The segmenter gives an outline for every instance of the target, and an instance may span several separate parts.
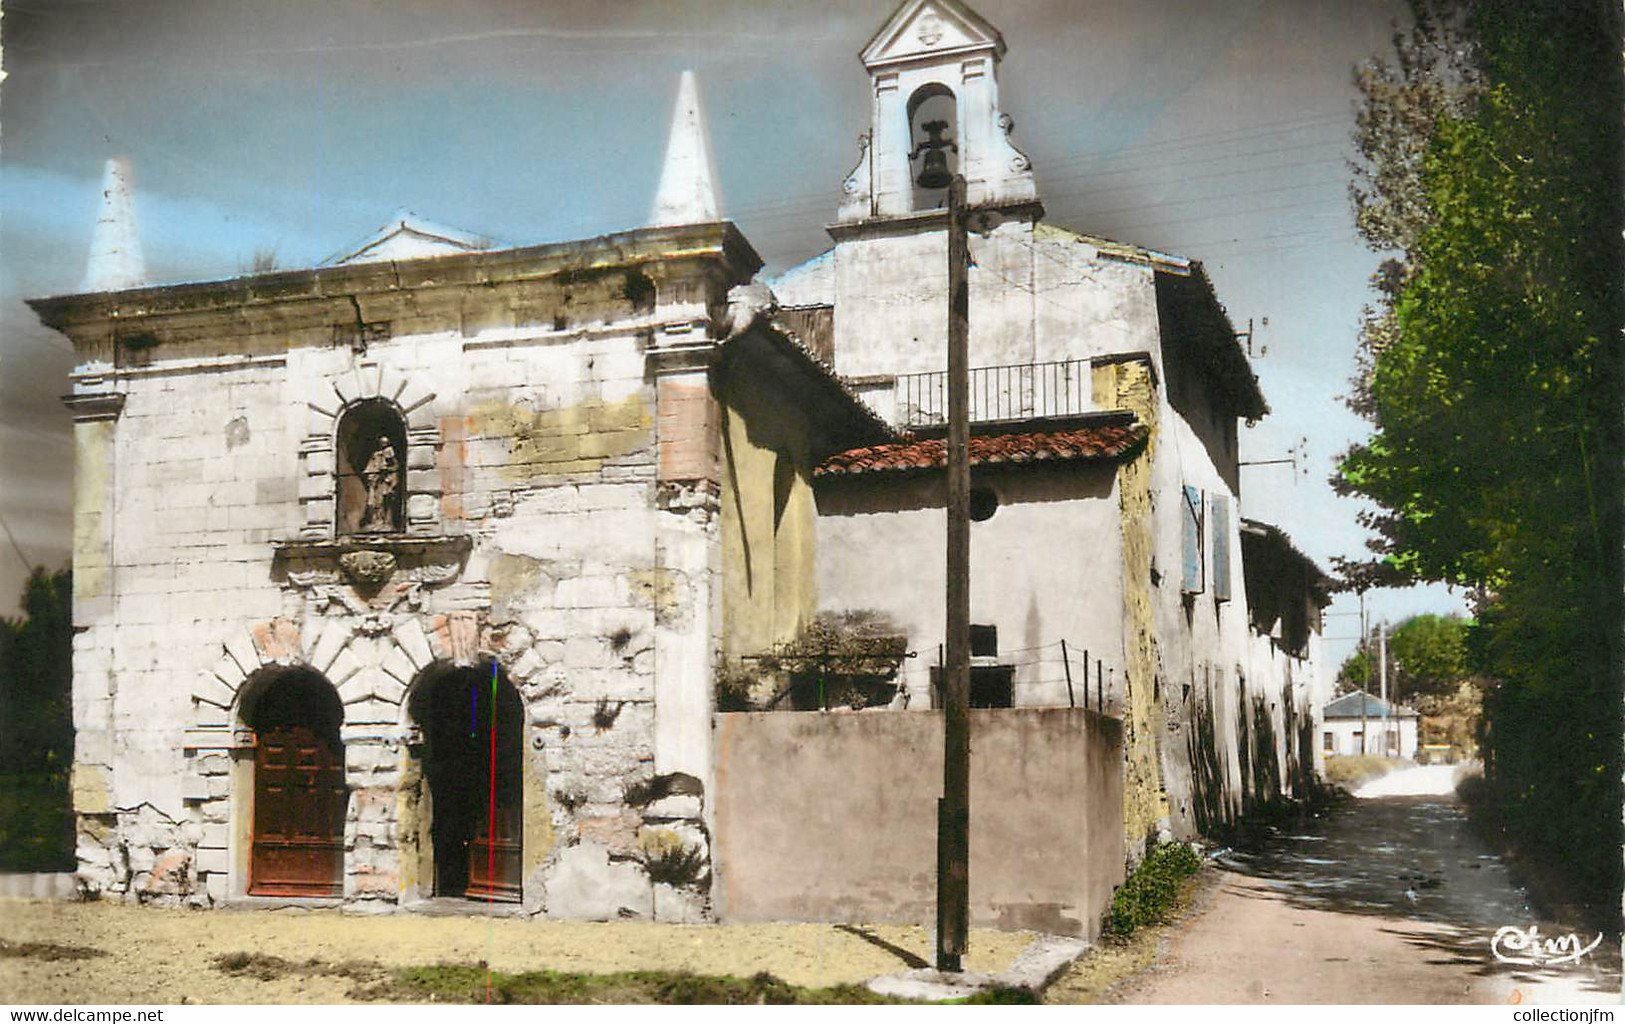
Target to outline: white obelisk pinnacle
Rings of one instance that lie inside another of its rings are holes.
[[[718,221],[719,205],[716,193],[713,158],[698,99],[694,73],[686,69],[682,74],[661,178],[649,226],[671,226]]]
[[[101,211],[93,231],[85,277],[80,290],[84,292],[112,291],[140,286],[145,283],[144,261],[134,219],[133,204],[128,184],[129,174],[127,161],[122,157],[107,161],[103,179]]]

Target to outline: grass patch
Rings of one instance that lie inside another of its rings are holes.
[[[1116,986],[1152,965],[1164,936],[1192,905],[1201,882],[1200,878],[1191,875],[1180,882],[1172,906],[1166,911],[1164,923],[1141,926],[1131,935],[1126,936],[1105,932],[1098,943],[1045,991],[1042,1001],[1047,1004],[1096,1004],[1107,1001],[1107,996]]]
[[[908,1001],[883,996],[857,985],[809,988],[792,985],[765,972],[746,978],[661,971],[638,971],[601,974],[543,971],[517,973],[489,972],[479,964],[439,964],[396,969],[386,979],[352,989],[350,997],[371,1001],[407,1003],[485,1003],[504,1004],[550,1004],[783,1005],[900,1004]],[[959,1002],[975,1004],[1036,1004],[1035,994],[1025,988],[996,988]]]
[[[26,958],[53,961],[90,959],[107,955],[104,950],[88,947],[35,942],[17,943],[0,940],[0,959],[13,958]]]
[[[305,977],[321,975],[351,978],[360,981],[377,981],[388,973],[382,965],[361,961],[348,961],[332,963],[314,958],[301,962],[259,953],[234,952],[215,956],[212,961],[216,969],[234,977],[248,977],[263,981],[271,981],[286,977]]]
[[[1163,923],[1177,906],[1181,883],[1200,869],[1201,859],[1189,845],[1180,843],[1158,845],[1150,851],[1114,895],[1108,926],[1112,934],[1125,937],[1131,935],[1136,929],[1149,924]]]
[[[1331,785],[1352,791],[1370,781],[1388,774],[1402,764],[1397,760],[1374,755],[1338,755],[1325,758],[1325,778]]]
[[[830,988],[808,989],[791,985],[765,972],[749,978],[695,975],[684,972],[641,971],[600,974],[547,971],[517,973],[491,972],[477,964],[441,964],[397,969],[387,980],[351,991],[352,998],[392,1002],[485,1003],[489,984],[489,1001],[502,1004],[698,1004],[709,1005],[898,1003],[860,986],[842,985]]]

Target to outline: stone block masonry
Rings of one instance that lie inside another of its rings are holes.
[[[386,909],[488,882],[532,913],[561,917],[701,919],[709,913],[708,740],[714,637],[704,501],[669,505],[659,484],[661,456],[681,426],[688,490],[716,494],[715,440],[704,394],[683,396],[699,417],[668,409],[650,366],[658,322],[683,320],[690,344],[715,335],[692,311],[725,308],[726,290],[757,267],[732,227],[699,224],[506,255],[469,254],[383,276],[374,265],[291,273],[246,289],[232,282],[73,298],[41,312],[79,347],[76,621],[78,883],[91,895],[197,907],[267,895],[310,893]],[[519,713],[497,723],[512,823],[495,881],[470,864],[462,880],[446,875],[454,851],[434,838],[474,811],[446,780],[446,727],[435,694],[491,676],[498,694],[512,693]],[[286,863],[272,798],[261,788],[284,749],[314,751],[308,806],[332,806],[315,854]],[[119,355],[113,319],[150,337],[138,367]],[[358,307],[370,330],[334,345],[336,325],[355,322]],[[328,696],[290,703],[278,695],[301,685]],[[359,529],[347,500],[375,510]],[[669,864],[700,865],[679,878]]]

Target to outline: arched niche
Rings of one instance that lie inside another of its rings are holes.
[[[334,441],[336,485],[336,535],[399,534],[405,530],[407,443],[406,420],[397,406],[387,399],[376,397],[359,399],[347,405],[338,417]]]
[[[435,410],[436,395],[426,382],[375,364],[366,364],[311,382],[306,394],[307,423],[299,447],[301,519],[300,540],[326,541],[347,535],[339,525],[337,493],[340,474],[363,471],[372,452],[362,454],[359,468],[352,457],[341,460],[335,448],[340,432],[340,420],[349,410],[381,406],[393,407],[401,421],[403,434],[390,433],[402,482],[403,511],[396,514],[397,531],[416,536],[439,536],[442,489],[439,474],[421,471],[436,466],[441,437]]]
[[[909,176],[913,191],[913,209],[918,210],[934,209],[944,203],[948,181],[960,171],[960,138],[962,133],[956,96],[949,87],[939,82],[928,82],[915,90],[906,104],[911,149],[909,155]]]

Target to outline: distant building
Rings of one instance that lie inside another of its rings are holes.
[[[1415,710],[1388,702],[1362,691],[1354,691],[1330,702],[1324,707],[1320,747],[1324,756],[1341,756],[1365,754],[1415,760],[1417,754],[1419,715]]]

